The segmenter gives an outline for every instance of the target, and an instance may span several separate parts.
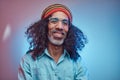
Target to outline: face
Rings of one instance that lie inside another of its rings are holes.
[[[49,18],[48,29],[48,38],[50,42],[54,45],[62,45],[67,35],[69,27],[69,23],[68,16],[64,13],[59,11],[54,13],[53,13],[51,17]]]

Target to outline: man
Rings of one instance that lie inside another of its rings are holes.
[[[72,16],[71,12],[65,5],[59,4],[54,4],[49,6],[42,12],[41,20],[40,20],[32,25],[27,29],[26,33],[28,36],[28,41],[30,42],[30,46],[29,50],[24,56],[21,61],[19,69],[18,78],[20,80],[88,80],[87,75],[87,70],[82,61],[82,59],[78,51],[81,51],[83,47],[84,47],[87,40],[86,39],[84,36],[83,32],[72,24]]]

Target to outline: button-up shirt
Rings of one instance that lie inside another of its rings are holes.
[[[36,60],[35,61],[32,57],[32,54],[31,53],[27,54],[24,55],[20,63],[20,65],[18,75],[18,79],[21,80],[88,80],[88,75],[87,70],[80,56],[77,61],[72,60],[70,57],[69,53],[65,50],[64,51],[64,52],[59,59],[57,63],[54,60],[48,52],[48,51],[46,48],[43,54],[42,52],[42,55],[38,56]]]

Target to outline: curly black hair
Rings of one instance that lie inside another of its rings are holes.
[[[47,33],[48,35],[48,20],[49,22],[48,18],[51,16],[48,17],[40,20],[30,26],[25,33],[27,36],[28,41],[30,44],[29,51],[28,49],[27,53],[33,52],[32,56],[34,59],[38,56],[42,54],[45,49],[47,48],[48,40]],[[63,44],[64,50],[65,48],[70,55],[71,59],[73,59],[75,62],[78,58],[79,56],[80,58],[80,54],[78,52],[79,49],[81,51],[83,47],[84,47],[87,42],[87,38],[86,37],[80,29],[75,26],[71,23],[69,24],[70,28],[69,26],[69,32],[68,30],[67,36]]]

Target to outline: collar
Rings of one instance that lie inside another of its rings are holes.
[[[39,59],[45,55],[49,56],[50,58],[51,56],[49,53],[47,47],[42,54],[38,56],[38,60]],[[65,57],[66,56],[70,58],[70,54],[68,53],[66,49],[64,49],[64,51],[62,55],[63,56]]]

